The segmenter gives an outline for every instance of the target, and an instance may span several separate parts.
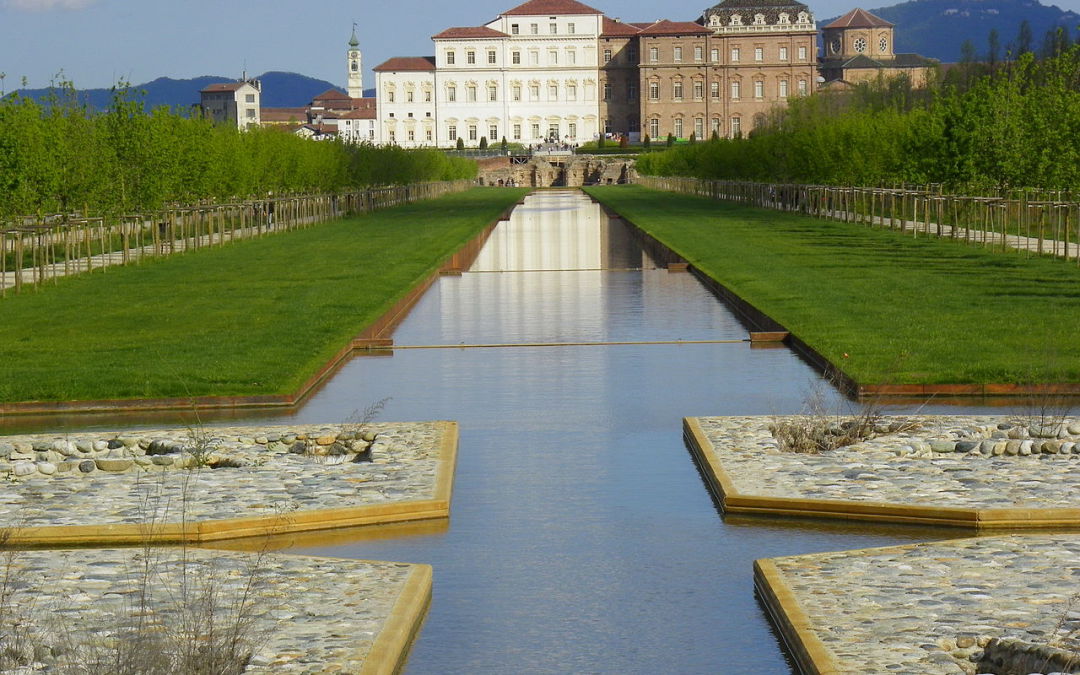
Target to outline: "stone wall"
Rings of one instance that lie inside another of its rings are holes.
[[[977,667],[978,673],[991,673],[995,675],[1026,675],[1032,673],[1080,673],[1080,653],[1057,648],[1047,645],[1038,645],[1012,639],[1000,639],[994,638],[985,646]]]
[[[573,187],[591,184],[611,184],[636,182],[635,159],[622,157],[603,157],[586,155],[560,157],[534,157],[524,164],[511,163],[508,158],[496,158],[504,161],[488,161],[480,165],[479,180],[483,185],[505,185],[510,181],[519,186],[530,187],[547,187],[560,186]]]

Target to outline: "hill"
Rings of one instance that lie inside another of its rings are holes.
[[[299,107],[308,104],[314,96],[331,88],[342,90],[333,83],[295,73],[271,71],[258,76],[262,83],[262,106],[267,107]],[[235,81],[231,78],[218,76],[202,76],[188,79],[176,79],[164,77],[130,87],[133,92],[145,92],[143,99],[147,108],[165,106],[186,108],[199,102],[199,91],[212,83]],[[79,98],[95,109],[106,109],[111,102],[112,94],[109,89],[87,89],[78,91]],[[40,100],[50,94],[50,88],[18,90],[20,94]]]
[[[1046,33],[1060,27],[1067,29],[1075,41],[1077,27],[1080,23],[1080,14],[1051,5],[1044,5],[1034,0],[913,0],[887,7],[868,9],[872,13],[896,25],[895,48],[897,52],[913,52],[945,62],[955,62],[961,60],[961,47],[965,40],[971,40],[981,58],[988,52],[988,34],[995,28],[999,34],[1002,56],[1009,45],[1016,47],[1019,25],[1025,20],[1029,22],[1033,38],[1032,48],[1038,50]],[[825,26],[834,19],[819,21],[819,26]]]

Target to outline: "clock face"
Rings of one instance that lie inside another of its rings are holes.
[[[841,41],[838,37],[831,42],[831,49],[833,53],[840,53],[841,47]]]

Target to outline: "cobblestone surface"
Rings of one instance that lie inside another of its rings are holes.
[[[341,438],[341,429],[318,426],[265,427],[218,427],[199,430],[211,465],[191,469],[193,445],[197,445],[186,428],[125,433],[16,436],[0,437],[0,450],[12,467],[22,461],[36,468],[23,477],[12,474],[0,486],[0,526],[139,524],[224,519],[433,499],[444,426],[434,422],[368,424],[365,428],[370,440]],[[48,453],[60,454],[66,459],[54,461]]]
[[[137,549],[8,552],[2,572],[14,589],[4,615],[4,648],[12,644],[10,631],[17,620],[25,659],[9,653],[6,658],[23,662],[26,672],[46,670],[68,663],[85,664],[116,654],[118,637],[137,642],[142,655],[177,640],[196,645],[200,637],[184,632],[192,617],[202,638],[227,629],[238,615],[251,625],[241,633],[255,646],[246,673],[357,673],[415,566],[397,563],[372,562],[271,554],[264,555],[174,548],[149,550]],[[149,580],[147,602],[139,602],[142,581]],[[139,618],[149,627],[131,633]],[[212,606],[204,603],[211,590],[216,598]]]
[[[911,422],[915,430],[881,437],[817,455],[781,451],[769,428],[779,417],[697,417],[717,459],[739,493],[745,495],[974,508],[1031,508],[1076,507],[1080,488],[1080,426],[1075,419],[1053,424],[1018,424],[1003,417],[969,416],[925,416],[884,419]]]
[[[810,621],[815,634],[835,656],[842,673],[976,673],[982,650],[992,638],[1016,639],[1030,645],[1051,645],[1074,651],[1080,647],[1076,637],[1080,627],[1077,594],[1080,589],[1080,535],[1012,535],[772,559]]]

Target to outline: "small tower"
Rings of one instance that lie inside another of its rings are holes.
[[[359,43],[356,34],[356,24],[353,23],[353,30],[349,44],[349,48],[347,52],[347,92],[350,97],[355,98],[363,98],[363,82],[362,59]]]

